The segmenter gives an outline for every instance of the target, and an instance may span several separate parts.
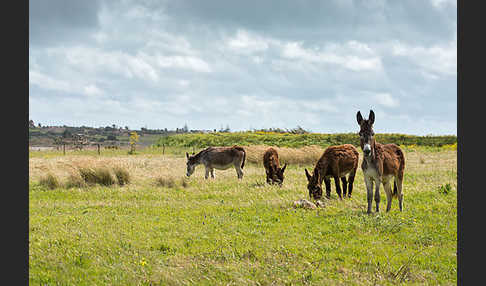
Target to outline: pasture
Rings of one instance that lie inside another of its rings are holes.
[[[386,198],[382,187],[380,213],[366,214],[366,193],[361,166],[357,170],[352,198],[338,201],[333,181],[330,200],[323,200],[326,207],[313,210],[292,207],[294,201],[303,198],[309,199],[304,168],[312,169],[324,149],[313,145],[302,149],[278,148],[281,164],[289,162],[282,187],[265,184],[265,172],[261,161],[265,146],[243,146],[247,151],[243,180],[237,180],[235,169],[215,170],[215,179],[204,180],[204,166],[198,166],[190,179],[184,179],[186,168],[185,148],[166,148],[164,156],[160,148],[147,148],[128,156],[125,150],[104,151],[100,157],[93,151],[72,151],[63,156],[61,151],[29,151],[29,280],[32,285],[398,285],[455,285],[457,281],[457,151],[451,148],[403,147],[406,163],[403,187],[405,211],[399,212],[396,198],[389,213],[384,212]],[[65,185],[82,167],[121,168],[129,172],[130,182],[122,186],[115,184],[108,186],[97,185],[74,187]],[[58,186],[51,189],[40,183],[49,174],[58,179]]]

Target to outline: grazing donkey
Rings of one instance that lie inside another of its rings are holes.
[[[283,182],[284,178],[284,172],[287,166],[287,164],[284,165],[283,168],[280,168],[280,165],[277,152],[274,148],[270,147],[265,152],[263,156],[263,163],[266,173],[266,179],[267,183],[272,184],[277,183],[281,186]]]
[[[398,197],[400,211],[402,211],[403,196],[402,191],[402,186],[405,163],[405,158],[401,149],[395,144],[381,144],[375,141],[372,127],[375,120],[375,114],[371,109],[368,120],[364,120],[361,114],[358,110],[357,117],[357,121],[360,126],[360,144],[363,151],[364,157],[361,167],[364,174],[364,178],[367,190],[367,198],[368,206],[367,213],[371,213],[373,194],[373,183],[375,183],[375,192],[374,197],[376,205],[376,212],[379,212],[379,208],[380,196],[379,192],[380,184],[383,184],[387,200],[386,212],[390,210],[393,197]],[[394,177],[394,187],[392,192],[390,181]]]
[[[339,179],[341,179],[343,186],[343,194],[345,198],[347,192],[349,197],[351,197],[355,175],[358,167],[359,153],[357,149],[352,144],[343,144],[345,145],[332,146],[328,147],[316,164],[312,176],[311,176],[305,168],[305,173],[307,177],[309,194],[310,198],[317,200],[322,197],[322,182],[324,179],[326,190],[326,196],[329,200],[331,192],[331,186],[330,177],[334,178],[337,193],[340,199],[342,199]],[[346,180],[346,176],[349,172],[348,180]]]
[[[191,176],[197,165],[202,164],[205,166],[205,179],[208,179],[210,172],[213,179],[214,177],[214,169],[224,170],[234,166],[239,180],[243,178],[243,172],[242,170],[244,166],[246,154],[245,150],[242,147],[236,146],[231,147],[209,147],[201,151],[198,154],[190,156],[186,151],[187,163],[187,177]]]

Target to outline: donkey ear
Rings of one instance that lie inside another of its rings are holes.
[[[186,158],[189,159],[189,155],[186,151]]]
[[[281,170],[281,171],[283,174],[287,166],[287,164],[286,162],[284,166]]]
[[[305,169],[305,173],[308,180],[309,182],[311,179],[312,178],[307,169]]]
[[[361,123],[363,120],[363,118],[359,110],[357,113],[357,121],[360,126],[361,124]]]
[[[369,118],[368,119],[371,125],[373,124],[375,119],[375,115],[373,111],[374,110],[370,110]]]

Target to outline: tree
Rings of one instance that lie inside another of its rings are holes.
[[[117,141],[117,139],[115,135],[111,134],[107,135],[107,140],[116,141]]]
[[[72,133],[67,129],[65,129],[62,135],[63,138],[70,138],[72,137]]]
[[[133,132],[130,132],[129,145],[130,143],[130,149],[128,153],[129,154],[134,154],[135,152],[136,143],[139,141],[139,137],[137,133],[135,131],[131,131]]]

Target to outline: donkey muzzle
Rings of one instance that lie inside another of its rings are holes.
[[[371,152],[371,148],[370,144],[365,144],[363,148],[363,152],[367,157]]]

